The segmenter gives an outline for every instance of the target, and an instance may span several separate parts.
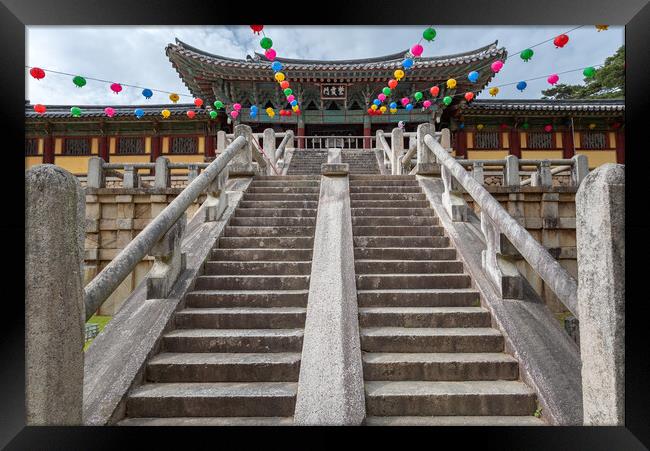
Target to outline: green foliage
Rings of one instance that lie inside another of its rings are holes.
[[[86,323],[93,323],[98,324],[99,328],[99,333],[101,333],[107,324],[112,318],[111,316],[105,316],[93,315]],[[89,339],[91,340],[86,341],[84,345],[84,351],[86,351],[94,339]]]
[[[576,85],[558,84],[551,88],[542,91],[542,99],[552,99],[556,100],[569,99],[623,99],[625,90],[625,49],[622,45],[615,54],[606,59],[604,65],[595,71],[595,76],[591,78],[584,78],[584,85]]]
[[[533,414],[536,418],[540,418],[543,410],[541,407],[538,407]]]

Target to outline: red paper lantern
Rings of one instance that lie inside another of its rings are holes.
[[[509,128],[507,124],[503,123],[501,124],[500,125],[501,130],[508,130],[508,128]]]
[[[262,25],[250,25],[250,28],[253,30],[254,34],[260,34],[260,33],[263,29],[264,26]]]
[[[110,85],[110,89],[116,94],[117,94],[122,91],[122,86],[118,83],[114,83]]]
[[[40,104],[36,104],[33,108],[35,112],[39,114],[43,114],[46,112],[46,108],[45,105]]]
[[[195,106],[198,108],[200,108],[203,104],[203,100],[199,98],[196,98],[194,101]]]
[[[285,80],[281,82],[280,85],[283,90],[289,88],[290,85],[288,81],[286,80]]]
[[[472,100],[474,97],[474,96],[473,92],[466,92],[464,96],[465,98],[468,102]]]
[[[388,82],[388,87],[391,89],[395,89],[395,86],[396,88],[398,84],[397,80],[393,79],[390,79]]]
[[[196,113],[194,111],[190,110],[186,113],[188,117],[188,118],[193,119],[195,117]]]
[[[30,69],[30,75],[34,78],[38,80],[42,79],[45,77],[45,73],[43,69],[36,67]]]
[[[430,88],[430,91],[431,95],[435,97],[438,96],[440,90],[438,86],[434,86]]]
[[[552,125],[546,125],[545,124],[544,129],[546,132],[551,132],[553,129]]]
[[[554,43],[557,48],[561,48],[565,46],[568,42],[569,41],[569,37],[565,34],[561,34],[554,39]]]

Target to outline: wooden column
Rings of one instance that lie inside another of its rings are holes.
[[[516,158],[521,158],[521,147],[520,132],[517,128],[510,130],[509,137],[509,154],[518,157]]]
[[[364,149],[371,149],[371,141],[370,137],[372,136],[371,131],[371,125],[370,116],[366,115],[364,115],[363,131],[364,137]]]
[[[46,130],[46,134],[44,138],[43,159],[43,164],[54,164],[55,160],[54,153],[54,145],[55,147],[54,139],[51,128],[47,126]]]
[[[563,131],[562,134],[563,156],[566,159],[574,157],[574,152],[573,133],[570,131]]]
[[[616,133],[616,155],[617,163],[621,164],[625,164],[625,134],[624,129],[619,129]]]
[[[151,137],[151,162],[155,162],[157,158],[161,155],[162,151],[161,139],[158,128],[155,125],[153,129],[153,134]],[[155,175],[155,169],[151,169],[150,175]]]
[[[295,133],[299,136],[305,136],[305,126],[304,119],[302,115],[298,117],[297,128],[297,133]],[[304,149],[305,147],[305,139],[303,138],[299,138],[298,141],[298,148],[300,149]]]
[[[455,142],[456,146],[456,156],[465,158],[467,154],[467,137],[466,133],[462,130],[455,130],[456,136]]]
[[[211,159],[215,157],[215,137],[213,132],[214,128],[210,122],[206,124],[205,147],[205,159]]]

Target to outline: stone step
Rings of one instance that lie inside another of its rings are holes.
[[[285,175],[281,176],[271,175],[256,175],[253,180],[260,181],[258,180],[266,181],[270,180],[271,181],[284,181],[305,180],[314,180],[319,181],[321,177],[317,176],[299,176]]]
[[[318,201],[251,201],[241,200],[238,206],[238,209],[267,209],[271,208],[286,209],[318,209]]]
[[[239,274],[260,275],[266,274],[271,275],[309,275],[311,271],[311,261],[248,261],[244,262],[238,261],[208,261],[205,265],[205,275],[222,275],[226,274],[233,275]]]
[[[127,399],[126,412],[129,417],[167,417],[192,416],[196,417],[241,416],[289,416],[293,415],[297,390],[297,382],[269,382],[223,383],[168,383],[146,384],[135,389],[130,393]]]
[[[305,322],[306,308],[302,307],[224,307],[220,308],[186,308],[175,313],[175,324],[178,329],[198,329],[202,328],[211,329],[287,329],[303,327]]]
[[[351,207],[355,209],[358,208],[426,208],[430,206],[427,200],[353,200],[351,202]]]
[[[126,418],[117,423],[117,426],[207,426],[211,427],[218,426],[293,426],[293,417],[178,417],[158,418],[142,417],[140,418]]]
[[[358,193],[350,193],[350,197],[352,201],[400,201],[419,200],[426,201],[426,196],[422,193]]]
[[[487,380],[516,380],[518,376],[518,364],[517,360],[505,353],[363,353],[363,378],[368,381],[464,381]]]
[[[532,416],[536,406],[534,392],[522,382],[514,381],[474,381],[470,383],[441,381],[403,381],[383,382],[370,381],[365,383],[366,399],[366,407],[368,415],[385,416],[468,415],[505,416]]]
[[[397,273],[407,274],[410,273],[436,273],[440,274],[449,273],[463,273],[463,262],[456,260],[442,260],[438,261],[428,260],[369,260],[357,259],[355,262],[355,270],[356,274],[374,274]]]
[[[307,201],[318,202],[319,198],[319,193],[255,193],[257,192],[250,193],[246,192],[243,197],[243,200],[248,201],[264,202],[267,201]]]
[[[452,260],[456,259],[456,252],[455,248],[446,247],[432,248],[434,247],[424,248],[400,248],[392,247],[382,248],[379,247],[375,248],[354,248],[355,259],[393,260]]]
[[[230,221],[229,225],[234,226],[245,226],[249,227],[270,226],[311,226],[315,226],[316,221],[316,217],[299,217],[295,218],[285,217],[233,217]]]
[[[415,185],[411,186],[387,186],[389,187],[370,185],[371,186],[362,185],[356,186],[350,185],[350,194],[369,193],[380,193],[384,194],[393,193],[413,193],[418,194],[422,192],[420,187]]]
[[[200,290],[304,290],[309,288],[309,275],[293,275],[289,276],[283,275],[203,275],[196,278],[195,289]]]
[[[297,237],[293,236],[277,237],[238,237],[227,236],[219,238],[218,244],[219,248],[226,249],[249,248],[271,248],[294,249],[308,249],[313,247],[313,236],[309,237]]]
[[[359,311],[359,327],[385,327],[440,328],[448,327],[452,328],[471,327],[491,327],[491,318],[489,312],[481,307],[361,307]]]
[[[168,352],[195,353],[205,352],[220,353],[249,353],[272,352],[301,352],[303,335],[303,328],[298,329],[178,329],[163,335],[163,349]]]
[[[276,186],[266,186],[260,187],[250,186],[245,193],[274,194],[299,194],[303,193],[310,194],[317,194],[321,191],[319,186],[309,187],[298,187]]]
[[[157,355],[147,363],[147,380],[151,382],[280,382],[285,381],[298,382],[301,354],[297,352],[293,353],[162,353]]]
[[[430,208],[369,208],[364,207],[360,208],[351,208],[351,216],[388,216],[392,217],[399,216],[407,217],[414,216],[433,216],[435,212]],[[262,214],[257,216],[263,216]]]
[[[457,288],[469,288],[471,285],[471,278],[466,274],[415,274],[356,274],[356,285],[359,290],[400,289],[406,288],[411,289]]]
[[[371,176],[373,177],[365,176],[350,176],[350,181],[354,181],[354,182],[366,180],[371,180],[375,181],[380,180],[390,181],[405,180],[417,181],[415,175],[394,175],[384,174],[386,175]]]
[[[294,209],[284,208],[280,209],[276,208],[236,208],[235,213],[235,217],[316,217],[317,209]]]
[[[444,235],[444,228],[441,226],[425,226],[411,225],[407,223],[406,224],[391,226],[387,225],[365,226],[353,226],[353,234],[356,236],[408,236],[440,236]]]
[[[284,188],[289,187],[320,187],[320,181],[318,178],[313,180],[293,180],[289,181],[275,180],[253,180],[250,185],[250,187],[258,188],[263,187],[280,187]]]
[[[188,293],[185,298],[186,306],[197,308],[226,307],[306,307],[308,296],[308,290],[277,290],[273,291],[263,290],[197,290]]]
[[[212,250],[211,255],[211,260],[224,261],[311,261],[313,251],[312,246],[308,248],[280,249],[239,248],[231,248],[225,249],[217,248]]]
[[[403,217],[377,216],[379,217],[365,216],[354,216],[352,219],[352,226],[399,226],[408,224],[410,226],[415,226],[438,225],[438,218],[434,216],[416,216],[407,218]]]
[[[357,300],[360,307],[381,307],[396,306],[425,307],[462,306],[476,306],[479,302],[479,293],[474,289],[469,288],[467,289],[395,289],[373,290],[357,290]]]
[[[229,226],[225,228],[223,236],[230,237],[278,237],[301,236],[314,237],[315,226],[258,226],[254,227],[246,226]]]
[[[531,415],[525,416],[520,416],[382,416],[370,416],[366,417],[365,424],[369,426],[547,426],[544,421]]]
[[[413,352],[420,353],[425,352],[448,353],[503,352],[504,340],[502,334],[497,330],[489,328],[415,328],[393,327],[360,328],[361,350],[369,352]]]
[[[371,186],[380,187],[392,188],[393,187],[418,187],[419,190],[419,184],[417,180],[413,179],[377,179],[373,178],[363,179],[358,179],[352,178],[349,183],[351,187]]]
[[[409,252],[408,248],[445,248],[449,246],[449,238],[444,236],[353,236],[353,242],[355,247],[364,248],[400,248],[405,252]]]

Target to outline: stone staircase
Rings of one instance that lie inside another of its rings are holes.
[[[504,336],[491,325],[491,315],[480,304],[479,296],[456,253],[414,176],[350,176],[350,190],[361,342],[366,399],[367,425],[540,425],[542,421],[533,416],[536,406],[536,396],[528,386],[519,380],[518,361],[504,352]]]
[[[205,271],[185,298],[184,307],[176,312],[174,327],[162,337],[161,351],[147,363],[144,383],[132,390],[127,400],[125,425],[292,425],[296,397],[311,266],[314,233],[320,182],[318,176],[292,176],[278,177],[258,176],[253,180],[205,266]]]
[[[327,151],[305,150],[296,150],[293,154],[287,174],[290,175],[303,175],[307,174],[314,175],[321,173],[321,164],[327,163]],[[343,163],[348,163],[350,174],[380,174],[375,154],[373,151],[367,151],[343,150],[341,153]]]

